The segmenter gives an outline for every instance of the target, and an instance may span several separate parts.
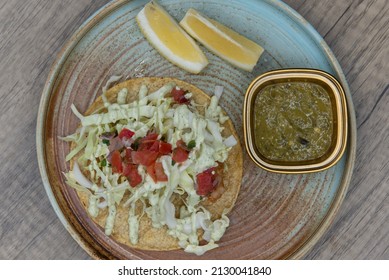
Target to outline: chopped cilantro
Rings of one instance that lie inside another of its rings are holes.
[[[132,149],[136,151],[137,150],[138,150],[140,143],[141,137],[138,137],[134,142],[131,147],[132,147]]]
[[[196,144],[195,140],[191,140],[187,145],[188,150],[189,149],[193,149],[196,145]]]

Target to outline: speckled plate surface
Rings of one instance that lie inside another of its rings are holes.
[[[239,1],[203,0],[188,1],[176,0],[160,0],[161,4],[178,20],[182,18],[187,10],[192,7],[221,22],[262,45],[266,50],[252,73],[238,70],[205,50],[211,63],[200,75],[192,75],[174,66],[161,57],[149,44],[141,34],[135,21],[135,17],[147,0],[120,1],[108,3],[83,24],[61,51],[50,72],[42,97],[38,115],[37,136],[38,162],[45,188],[52,204],[62,223],[78,243],[94,258],[163,259],[267,259],[299,258],[307,252],[330,225],[343,199],[349,183],[355,158],[356,140],[355,115],[348,86],[341,69],[325,42],[305,20],[281,1],[271,0],[244,0]],[[155,252],[130,249],[111,240],[85,214],[74,191],[65,185],[62,172],[69,169],[64,159],[69,149],[68,145],[57,138],[73,132],[77,126],[77,118],[71,114],[70,105],[74,104],[83,113],[101,92],[101,88],[111,75],[122,75],[127,78],[146,76],[164,76],[175,77],[191,83],[211,94],[215,85],[222,85],[225,89],[221,104],[233,121],[243,144],[242,129],[242,106],[245,92],[250,82],[258,75],[268,70],[297,67],[321,69],[335,75],[342,83],[346,91],[349,114],[349,136],[347,150],[338,164],[327,171],[304,175],[286,175],[269,173],[259,168],[244,153],[244,173],[241,191],[234,209],[230,215],[231,224],[220,243],[220,248],[211,251],[200,257],[179,251]]]

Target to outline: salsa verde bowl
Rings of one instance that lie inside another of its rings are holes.
[[[245,146],[249,156],[260,167],[268,171],[283,173],[309,173],[322,171],[335,165],[341,158],[345,150],[347,142],[348,126],[347,106],[344,89],[335,77],[323,71],[311,69],[285,69],[281,70],[270,71],[259,76],[251,83],[246,92],[243,113]],[[280,149],[281,144],[285,146],[281,155],[272,158],[266,155],[262,146],[268,136],[269,149]],[[304,155],[300,158],[291,158],[291,154],[297,154],[298,150],[293,152],[292,148],[313,152],[317,149],[322,148],[322,152],[317,155]],[[258,125],[261,106],[269,106],[262,121],[262,126]],[[326,137],[329,139],[326,147],[322,147],[313,145]],[[266,104],[258,101],[267,89],[269,94]],[[271,125],[269,123],[274,123],[273,127],[269,127],[267,133],[272,135],[265,135],[265,130],[261,131],[261,128]],[[280,99],[286,106],[274,107],[274,103]],[[304,135],[308,130],[312,132],[309,138]],[[330,115],[330,119],[322,119],[326,114]],[[280,140],[284,143],[276,143],[275,139]],[[329,111],[316,113],[321,109]],[[283,134],[275,137],[276,132]],[[280,116],[282,117],[281,121],[276,120]],[[322,99],[326,100],[327,104],[323,103]],[[328,127],[327,131],[322,127]],[[316,105],[319,101],[321,106]],[[289,113],[287,118],[283,117]]]

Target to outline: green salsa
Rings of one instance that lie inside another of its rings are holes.
[[[291,82],[269,85],[263,88],[257,95],[255,102],[254,118],[255,128],[255,144],[262,155],[268,159],[276,161],[304,161],[316,159],[326,154],[330,147],[332,142],[333,126],[333,115],[330,97],[327,91],[321,86],[317,84],[305,82]]]

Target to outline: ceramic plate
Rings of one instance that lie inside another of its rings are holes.
[[[50,72],[42,97],[38,116],[37,143],[39,166],[46,191],[54,208],[62,223],[78,243],[94,258],[163,259],[278,259],[303,257],[329,226],[342,201],[349,183],[355,158],[356,138],[355,115],[348,86],[341,69],[334,56],[322,38],[302,17],[281,1],[269,0],[244,0],[239,1],[203,0],[186,1],[178,0],[161,0],[160,4],[164,6],[173,17],[180,20],[191,6],[259,43],[266,50],[252,73],[244,72],[233,67],[204,49],[211,64],[199,75],[190,74],[174,66],[161,57],[149,44],[142,35],[135,21],[135,17],[147,1],[113,1],[94,14],[73,36],[60,53]],[[179,78],[195,85],[211,94],[216,85],[222,85],[225,89],[220,105],[227,111],[243,141],[242,118],[242,106],[245,92],[250,82],[258,75],[269,70],[296,67],[321,69],[335,75],[342,83],[346,91],[349,114],[349,137],[347,150],[337,165],[324,172],[304,175],[286,175],[269,173],[259,168],[244,153],[244,173],[241,190],[234,209],[229,216],[232,223],[219,243],[220,247],[200,257],[180,251],[160,252],[135,250],[117,243],[104,235],[103,230],[95,225],[84,212],[73,189],[66,186],[62,172],[69,168],[64,159],[69,150],[68,145],[57,138],[73,132],[79,123],[69,107],[73,103],[83,113],[101,92],[102,87],[111,75],[122,75],[126,78],[148,76],[166,76]]]

